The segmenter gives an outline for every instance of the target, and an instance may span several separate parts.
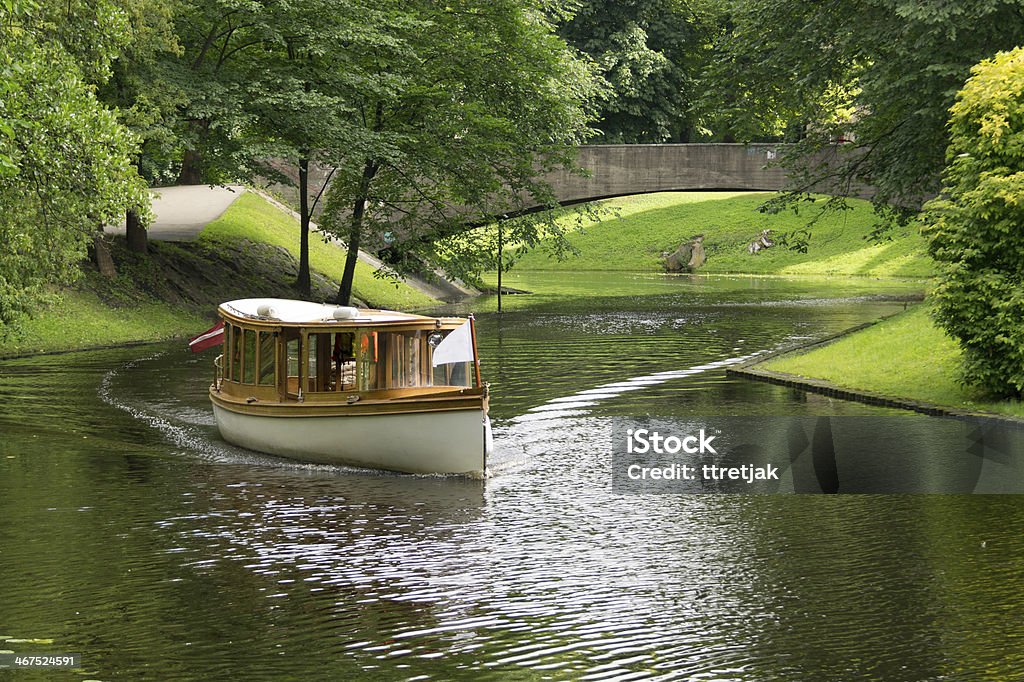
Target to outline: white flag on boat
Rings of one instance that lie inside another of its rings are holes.
[[[471,323],[468,321],[451,332],[437,345],[433,352],[432,361],[432,366],[436,367],[440,365],[463,362],[470,362],[474,360]]]

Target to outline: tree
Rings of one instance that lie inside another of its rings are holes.
[[[543,5],[519,0],[467,0],[441,5],[424,0],[375,2],[363,10],[368,28],[353,37],[338,65],[345,75],[345,99],[352,107],[348,128],[323,155],[337,169],[329,190],[322,227],[344,240],[349,248],[337,302],[344,304],[350,299],[358,250],[367,241],[380,249],[385,231],[394,235],[393,249],[402,257],[396,268],[409,270],[416,260],[433,261],[438,243],[496,215],[516,213],[523,205],[554,203],[550,188],[541,180],[543,173],[557,166],[571,166],[573,147],[588,135],[588,102],[594,94],[592,73],[554,34]]]
[[[300,228],[300,253],[296,287],[302,296],[310,296],[309,240],[311,219],[322,197],[325,186],[313,197],[309,184],[310,168],[322,148],[344,148],[350,107],[343,97],[348,91],[348,75],[341,66],[346,61],[348,47],[354,35],[366,29],[360,7],[354,4],[339,6],[331,0],[297,0],[288,6],[288,11],[279,13],[275,25],[276,36],[266,42],[249,66],[252,97],[248,104],[256,119],[256,134],[275,155],[296,165],[297,169]]]
[[[787,122],[798,131],[797,168],[805,172],[795,186],[805,190],[824,178],[836,194],[849,194],[870,186],[877,205],[901,209],[905,216],[915,214],[924,200],[938,192],[947,143],[946,114],[972,65],[996,50],[1015,47],[1024,28],[1024,13],[1018,0],[984,0],[960,4],[945,0],[818,0],[796,3],[785,0],[734,0],[719,48],[720,56],[705,80],[710,92],[709,107],[722,109],[719,125],[733,129],[743,140],[764,133],[781,134]],[[836,152],[833,143],[840,139],[851,141]]]
[[[90,84],[109,76],[110,63],[123,45],[124,16],[113,3],[54,0],[47,2],[5,2],[0,5],[0,177],[0,288],[0,324],[8,324],[37,304],[47,284],[72,280],[78,274],[78,266],[99,227],[134,207],[145,215],[149,207],[144,185],[130,161],[135,152],[134,138],[119,124],[115,115],[99,103]]]
[[[959,341],[963,351],[965,381],[998,396],[1020,397],[1024,390],[1024,188],[1024,48],[1019,48],[979,63],[956,99],[949,124],[951,142],[946,154],[948,161],[942,195],[926,205],[931,255],[942,265],[941,281],[933,294],[938,322]]]
[[[181,51],[174,30],[173,21],[177,3],[164,0],[116,0],[127,24],[125,44],[111,66],[111,77],[97,84],[99,99],[117,112],[120,120],[138,140],[139,151],[134,160],[138,172],[151,186],[163,184],[168,174],[168,158],[174,154],[178,138],[175,132],[176,110],[181,103],[180,93],[167,76],[166,62],[179,58]],[[129,250],[144,254],[149,248],[145,222],[137,210],[129,209],[125,213],[126,239]]]
[[[717,30],[714,12],[702,2],[688,3],[679,0],[586,0],[558,29],[559,34],[594,61],[609,86],[603,90],[599,103],[598,141],[608,143],[631,143],[675,141],[687,141],[698,120],[694,105],[698,98],[697,78]]]
[[[352,37],[370,29],[358,3],[338,3],[332,0],[294,0],[290,2],[183,1],[176,20],[183,50],[182,58],[171,60],[166,81],[180,92],[178,135],[182,146],[179,182],[186,183],[271,179],[293,184],[289,174],[267,160],[284,161],[297,167],[301,232],[299,264],[296,287],[302,295],[309,296],[310,278],[308,251],[310,220],[320,196],[310,197],[309,170],[319,148],[336,144],[346,125],[341,117],[348,107],[338,94],[347,80],[343,67]]]

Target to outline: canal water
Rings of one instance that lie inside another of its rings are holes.
[[[901,309],[918,284],[577,274],[530,275],[508,283],[537,293],[506,298],[506,314],[477,313],[483,372],[491,384],[496,451],[488,480],[405,476],[291,463],[234,448],[218,439],[206,395],[213,352],[192,356],[178,343],[0,362],[0,651],[80,653],[81,671],[0,671],[0,679],[187,680],[569,680],[938,680],[1021,679],[1024,662],[1024,502],[1012,495],[733,495],[621,494],[612,489],[608,422],[619,418],[735,415],[768,420],[779,416],[890,417],[895,412],[726,377],[726,366],[762,351],[821,337]],[[940,419],[913,417],[940,441],[926,446],[942,449]],[[449,310],[493,309],[493,299]]]

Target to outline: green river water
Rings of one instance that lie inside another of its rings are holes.
[[[607,423],[617,417],[733,415],[770,419],[780,416],[891,416],[896,412],[726,377],[725,366],[761,351],[824,336],[904,308],[903,297],[920,292],[918,283],[576,274],[524,275],[506,283],[537,293],[506,298],[507,313],[494,315],[492,298],[451,307],[446,312],[476,312],[483,373],[491,383],[495,449],[488,480],[418,477],[288,463],[230,446],[219,439],[206,394],[214,351],[192,356],[179,343],[0,361],[0,650],[21,653],[74,652],[82,655],[82,669],[57,671],[0,670],[0,680],[922,680],[1024,680],[1024,498],[1013,495],[624,495],[612,490]],[[944,419],[911,416],[922,453],[945,448]]]

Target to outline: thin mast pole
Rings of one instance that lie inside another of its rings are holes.
[[[498,244],[497,275],[497,312],[502,313],[502,282],[503,260],[503,245],[502,222],[499,218],[497,225]]]
[[[476,381],[476,387],[478,388],[482,387],[479,359],[477,347],[477,342],[475,326],[475,318],[471,313],[468,317],[471,327],[471,335]]]

